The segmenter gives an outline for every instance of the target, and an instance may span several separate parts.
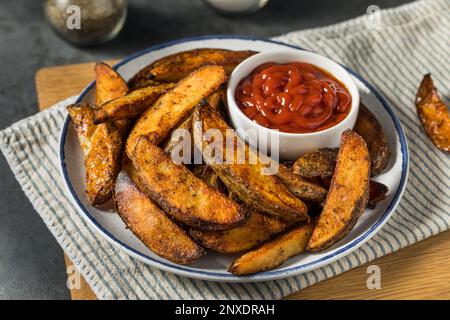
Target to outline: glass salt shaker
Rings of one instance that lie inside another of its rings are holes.
[[[89,46],[103,43],[112,39],[119,33],[123,26],[127,15],[127,5],[126,0],[46,0],[44,10],[47,21],[60,37],[74,44],[81,46]]]

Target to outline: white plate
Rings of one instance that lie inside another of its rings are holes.
[[[382,96],[360,76],[349,70],[354,77],[360,93],[362,102],[375,114],[384,127],[392,154],[386,171],[375,179],[389,187],[387,199],[377,205],[376,210],[367,210],[350,233],[326,252],[303,254],[290,259],[277,269],[243,277],[237,277],[227,272],[227,268],[236,256],[232,255],[221,255],[210,252],[196,263],[189,266],[177,265],[156,255],[142,244],[126,227],[117,214],[90,206],[85,191],[85,175],[82,154],[68,116],[62,130],[60,142],[60,154],[62,174],[69,194],[79,213],[93,229],[114,245],[125,251],[130,255],[154,267],[184,276],[207,280],[237,282],[262,281],[284,278],[322,267],[352,252],[372,237],[386,222],[392,214],[402,195],[406,184],[409,164],[407,144],[398,118]],[[156,59],[181,51],[204,47],[238,50],[268,51],[273,50],[303,50],[296,47],[268,40],[233,36],[212,36],[191,38],[155,46],[124,59],[114,67],[127,80],[139,70]],[[78,102],[92,102],[94,97],[94,81],[79,95]]]

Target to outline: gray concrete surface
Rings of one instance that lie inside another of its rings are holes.
[[[368,6],[374,4],[384,8],[400,5],[411,1],[405,0],[271,0],[267,6],[256,14],[239,18],[229,18],[220,16],[200,0],[129,0],[129,13],[125,28],[116,39],[100,47],[85,49],[76,48],[57,37],[45,22],[41,8],[43,1],[20,0],[8,1],[2,0],[0,4],[0,130],[12,123],[35,113],[37,109],[34,85],[34,74],[41,67],[120,57],[158,43],[190,36],[213,34],[237,34],[269,37],[296,30],[336,23],[365,13]],[[69,299],[69,294],[65,284],[66,278],[62,251],[26,198],[12,174],[4,158],[0,158],[0,299]]]

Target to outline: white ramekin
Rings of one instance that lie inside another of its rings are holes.
[[[360,98],[358,90],[352,76],[342,66],[328,58],[318,54],[306,51],[301,51],[295,52],[288,51],[284,52],[266,52],[257,54],[245,60],[236,67],[232,73],[228,82],[227,95],[228,109],[231,122],[237,133],[242,138],[248,140],[246,132],[252,131],[256,131],[258,137],[264,137],[273,143],[278,140],[279,146],[279,157],[274,157],[283,160],[295,160],[306,152],[325,147],[333,148],[339,146],[342,133],[347,129],[353,129],[358,114]],[[332,127],[321,131],[310,133],[289,133],[267,128],[258,124],[246,116],[239,108],[235,100],[235,90],[240,80],[248,75],[258,66],[267,62],[287,63],[290,62],[302,62],[312,64],[330,73],[344,84],[348,90],[352,98],[351,108],[349,113],[344,120]],[[266,147],[268,151],[272,151],[269,143]],[[259,150],[264,142],[259,141]],[[256,148],[254,141],[248,141]]]

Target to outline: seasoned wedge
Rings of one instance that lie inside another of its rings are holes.
[[[256,53],[252,51],[233,51],[221,49],[212,49],[207,48],[203,49],[198,49],[182,52],[167,56],[154,62],[137,73],[129,82],[131,88],[138,87],[149,80],[167,82],[176,82],[182,79],[195,70],[206,65],[222,65],[229,75],[235,67],[243,60]]]
[[[145,110],[151,106],[154,101],[169,90],[173,88],[176,84],[166,83],[156,86],[152,86],[139,89],[132,91],[128,94],[109,101],[96,110],[95,115],[95,123],[100,123],[110,121],[114,121],[139,117]]]
[[[233,262],[229,269],[230,272],[236,275],[247,275],[269,270],[276,268],[290,258],[304,252],[306,246],[314,229],[312,225],[308,224],[296,228],[264,244],[258,248],[245,254]]]
[[[250,164],[248,160],[252,150],[245,144],[245,159],[244,163],[239,163],[236,148],[231,151],[230,161],[225,161],[218,163],[203,153],[205,160],[218,175],[230,191],[236,195],[248,206],[271,215],[280,219],[299,222],[308,220],[307,209],[306,205],[292,194],[276,176],[263,174],[264,165],[259,161],[255,164]],[[222,133],[223,137],[226,137],[226,130],[230,129],[217,112],[207,105],[201,108],[197,108],[194,112],[194,121],[199,125],[194,125],[194,138],[196,146],[201,150],[205,150],[209,143],[203,137],[203,133],[210,129],[215,129]],[[223,155],[223,159],[227,159],[226,155],[225,138],[223,138],[223,143],[215,149],[216,153]],[[228,130],[228,134],[230,134],[234,144],[244,144],[233,131]]]
[[[197,165],[193,165],[192,169],[191,169],[195,176],[196,176],[203,181],[209,186],[215,190],[216,190],[229,195],[229,193],[225,186],[218,176],[210,166],[203,164],[195,164]],[[230,198],[232,198],[231,195]]]
[[[132,162],[138,173],[139,185],[145,193],[167,213],[177,220],[191,227],[203,230],[221,230],[235,227],[243,223],[247,217],[245,212],[233,201],[207,185],[184,166],[173,163],[170,157],[161,149],[153,144],[146,137],[140,137],[132,157]]]
[[[450,115],[448,109],[439,96],[436,88],[435,88],[430,74],[426,74],[421,83],[416,96],[416,108],[423,127],[428,136],[436,147],[443,152],[450,154]]]
[[[184,265],[189,264],[197,260],[204,254],[204,250],[189,237],[182,228],[178,226],[151,200],[146,195],[140,191],[125,171],[121,171],[118,176],[115,187],[115,202],[118,213],[129,229],[150,249],[158,255],[175,263]]]
[[[381,183],[371,180],[369,182],[369,197],[368,204],[367,206],[372,209],[376,207],[377,203],[384,200],[389,190],[387,186]]]
[[[96,100],[95,105],[98,107],[109,101],[123,96],[127,94],[129,89],[126,83],[120,75],[113,69],[107,64],[102,62],[98,62],[95,66],[96,82]]]
[[[116,126],[112,123],[108,123],[97,125],[94,124],[94,117],[93,106],[86,104],[80,104],[78,105],[71,105],[67,107],[70,116],[77,134],[78,138],[84,157],[86,172],[86,187],[88,196],[93,206],[103,204],[111,198],[115,180],[119,170],[120,154],[122,147],[122,141],[121,136]]]
[[[318,177],[324,179],[332,176],[335,168],[338,149],[326,148],[322,148],[307,153],[302,156],[297,160],[295,162],[292,167],[292,172],[302,177],[310,179]]]
[[[370,158],[366,143],[358,134],[350,130],[346,130],[342,136],[337,162],[325,204],[317,225],[312,236],[308,243],[307,251],[319,251],[327,249],[337,241],[346,235],[353,227],[366,208],[369,194]]]
[[[277,175],[281,182],[285,185],[288,190],[300,199],[304,201],[312,202],[321,204],[325,199],[327,194],[327,190],[318,184],[306,180],[302,178],[302,177],[291,172],[289,168],[282,164],[279,164],[279,169]]]
[[[193,117],[192,113],[172,131],[172,134],[168,140],[167,138],[163,145],[166,153],[171,154],[173,149],[179,142],[179,137],[174,134],[177,129],[187,130],[192,137],[192,125]],[[221,102],[220,98],[221,92],[219,89],[206,98],[206,102],[212,107],[217,110],[219,110],[222,108],[220,106]],[[193,148],[191,150],[191,154],[193,154]],[[193,147],[193,143],[191,140],[192,146]]]
[[[371,175],[375,176],[381,173],[386,167],[390,157],[390,153],[385,133],[381,125],[375,116],[361,103],[359,110],[358,117],[353,130],[361,136],[366,142],[369,152],[371,160]]]
[[[217,89],[225,81],[226,77],[225,70],[219,66],[206,66],[197,70],[184,79],[179,82],[176,87],[161,97],[155,102],[154,106],[146,111],[136,123],[129,136],[126,145],[126,153],[131,159],[138,137],[145,136],[149,138],[151,142],[157,144],[161,142],[177,124],[187,117],[193,108],[204,98],[208,96]]]
[[[240,227],[222,231],[206,231],[191,229],[190,232],[191,237],[193,238],[203,246],[216,252],[223,253],[236,253],[251,250],[261,243],[269,239],[275,235],[288,229],[293,224],[260,213],[250,209],[246,209],[250,211],[250,218]]]
[[[96,82],[96,100],[95,104],[98,108],[109,101],[126,95],[129,90],[128,86],[121,76],[113,69],[107,64],[102,62],[98,62],[95,66]],[[128,131],[129,127],[129,122],[125,120],[117,121],[116,120],[115,124],[122,136],[125,136]]]

